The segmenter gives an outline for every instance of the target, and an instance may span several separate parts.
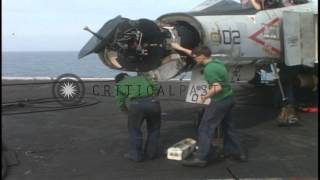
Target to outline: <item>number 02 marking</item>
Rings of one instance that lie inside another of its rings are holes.
[[[233,31],[227,30],[222,30],[223,39],[223,43],[226,44],[240,44],[240,31],[236,30],[231,30]]]

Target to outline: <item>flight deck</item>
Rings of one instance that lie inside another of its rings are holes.
[[[233,112],[237,127],[241,136],[241,140],[248,152],[248,162],[244,163],[235,162],[228,159],[224,160],[214,161],[205,168],[192,168],[182,166],[178,161],[166,159],[165,152],[161,158],[138,163],[131,162],[123,158],[128,149],[127,119],[125,114],[121,113],[116,106],[114,98],[111,93],[113,81],[85,81],[85,96],[82,104],[72,107],[63,107],[52,100],[52,82],[35,80],[2,80],[2,104],[8,106],[3,106],[2,117],[2,141],[9,150],[15,152],[18,162],[7,169],[6,180],[56,180],[123,179],[133,180],[180,179],[188,180],[201,179],[255,179],[260,178],[281,179],[317,179],[318,173],[318,113],[312,113],[298,112],[302,120],[300,126],[278,127],[276,119],[279,109],[271,95],[274,91],[274,87],[268,86],[255,88],[251,85],[245,84],[233,84],[236,100],[236,105]],[[162,108],[161,148],[163,152],[172,145],[185,138],[196,138],[196,129],[197,119],[202,106],[184,102],[188,85],[188,81],[168,81],[160,83],[163,88],[159,95]]]

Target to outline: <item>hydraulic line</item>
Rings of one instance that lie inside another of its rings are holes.
[[[79,103],[75,105],[65,106],[58,104],[56,100],[53,98],[47,98],[31,99],[27,99],[10,102],[8,102],[2,103],[2,108],[3,110],[2,115],[13,115],[24,114],[35,113],[44,112],[55,111],[71,109],[85,107],[95,105],[101,102],[98,99],[90,97],[84,97],[84,99]],[[45,104],[43,103],[56,103],[55,105],[51,105]]]

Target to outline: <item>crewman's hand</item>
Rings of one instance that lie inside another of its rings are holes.
[[[121,106],[120,108],[121,112],[125,113],[126,115],[128,113],[128,109],[127,106],[123,105],[125,106]]]
[[[197,100],[197,103],[200,104],[204,104],[205,100],[206,102],[207,97],[205,96],[199,96]]]
[[[181,50],[181,48],[182,48],[180,44],[175,42],[173,42],[170,44],[173,49],[177,50]]]

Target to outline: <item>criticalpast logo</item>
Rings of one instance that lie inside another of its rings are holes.
[[[65,74],[63,74],[58,77],[53,84],[52,89],[52,93],[57,102],[65,106],[72,106],[81,104],[85,93],[85,88],[83,83],[81,79],[77,76],[73,74],[69,73]]]

